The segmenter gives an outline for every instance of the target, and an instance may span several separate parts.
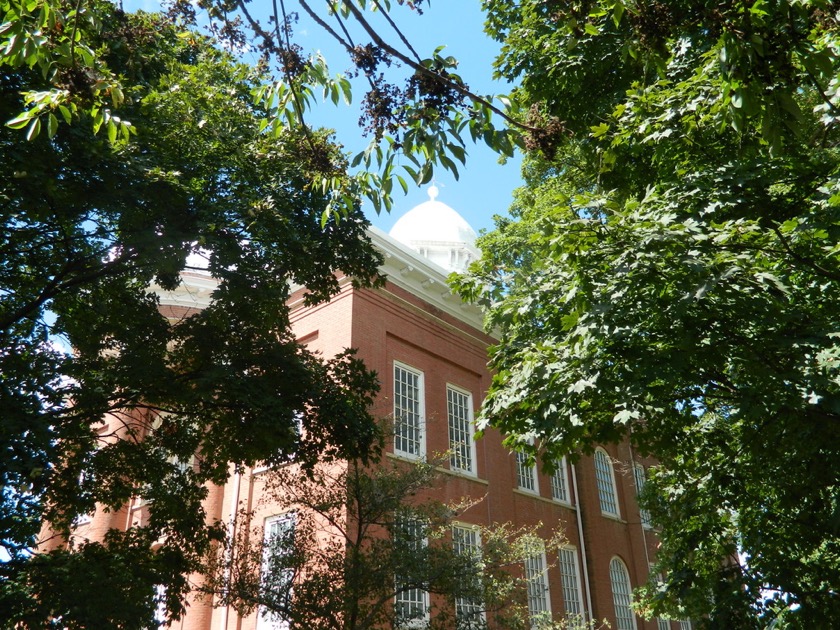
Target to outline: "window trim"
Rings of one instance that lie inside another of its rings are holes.
[[[447,401],[447,424],[450,454],[449,465],[450,470],[457,473],[475,477],[477,477],[477,451],[474,437],[475,433],[473,401],[473,394],[468,390],[448,382],[446,385]],[[453,430],[452,423],[453,417],[450,412],[450,391],[456,394],[461,395],[466,397],[466,407],[467,415],[466,419],[467,431],[467,435],[470,463],[469,469],[457,467],[453,464],[453,456],[455,452],[452,436]]]
[[[539,627],[539,623],[543,618],[550,619],[552,614],[550,587],[548,576],[548,568],[545,551],[544,547],[542,550],[527,557],[524,562],[524,573],[527,584],[527,600],[529,619],[532,628]],[[545,605],[545,608],[541,610],[535,610],[532,606],[532,601],[537,598],[532,596],[531,587],[531,583],[536,583],[537,581],[542,588],[543,597]],[[540,563],[540,570],[538,574],[530,575],[529,564],[534,558],[538,559]]]
[[[291,531],[293,537],[297,526],[297,513],[294,511],[290,511],[265,517],[263,524],[263,544],[264,546],[263,557],[260,568],[261,577],[266,568],[267,550],[265,546],[268,542],[270,537],[271,527],[274,523],[285,522],[290,524]],[[289,620],[284,618],[278,613],[271,613],[267,616],[263,613],[264,607],[260,606],[257,610],[256,630],[289,630],[291,624]],[[290,587],[289,597],[292,598],[292,590]]]
[[[633,474],[636,491],[637,501],[637,505],[642,526],[646,529],[652,529],[653,527],[650,512],[638,505],[638,499],[643,490],[647,480],[647,473],[645,467],[640,462],[634,462],[633,467]]]
[[[566,456],[563,456],[555,472],[551,476],[550,481],[552,500],[563,505],[573,505],[571,490],[569,482],[568,468]],[[557,498],[556,488],[557,474],[562,471],[563,486],[566,499]]]
[[[423,459],[426,455],[426,420],[425,397],[425,376],[423,371],[394,359],[392,373],[392,389],[393,407],[392,416],[394,420],[393,434],[394,438],[393,445],[394,454],[409,459]],[[397,427],[399,414],[397,407],[397,388],[396,369],[403,370],[417,377],[418,419],[418,452],[414,453],[397,448]]]
[[[616,630],[637,630],[637,626],[636,617],[632,609],[632,596],[633,588],[628,569],[626,564],[619,556],[614,556],[610,561],[609,568],[610,582],[616,625]],[[622,592],[617,592],[616,587],[617,585],[616,578],[619,571],[621,574],[621,584]],[[620,625],[629,620],[630,626]],[[626,599],[626,604],[617,598]],[[629,619],[624,613],[629,611]],[[620,607],[622,611],[621,617],[619,614]]]
[[[431,609],[430,593],[427,589],[413,588],[407,591],[418,591],[421,597],[421,604],[424,612],[422,617],[414,617],[404,622],[399,622],[397,610],[401,596],[407,592],[398,592],[400,583],[399,576],[395,575],[394,580],[395,593],[393,599],[395,628],[406,629],[426,627],[430,619]],[[428,522],[424,519],[413,514],[399,513],[395,515],[394,525],[393,537],[397,528],[403,528],[408,522],[423,528],[423,538],[415,541],[424,547],[428,547]]]
[[[479,526],[461,522],[453,522],[451,525],[451,533],[454,547],[456,543],[455,536],[456,529],[471,532],[475,537],[475,544],[470,546],[477,551],[479,558],[482,553],[481,531]],[[486,624],[486,606],[484,601],[478,603],[461,598],[455,595],[455,613],[456,623],[459,618],[459,600],[461,600],[460,606],[478,606],[480,609],[477,627],[483,628]],[[458,627],[472,627],[471,619],[464,619]],[[461,553],[456,549],[456,553]],[[470,614],[475,614],[475,611]]]
[[[602,515],[614,518],[621,518],[613,460],[611,456],[602,448],[598,446],[593,455],[593,460],[595,471],[596,485],[598,490],[599,502]],[[606,470],[609,476],[609,480],[603,479],[603,471],[599,471],[599,456],[603,457],[606,464]],[[605,508],[605,504],[611,498],[611,502],[615,508],[615,512]]]
[[[586,611],[578,552],[577,548],[571,545],[561,545],[558,549],[558,569],[561,577],[560,584],[562,590],[565,615],[567,619],[576,619],[585,620],[585,611]],[[569,564],[564,562],[562,555],[564,552],[568,554],[567,558],[571,561],[570,563],[574,573],[573,577],[575,581],[574,588],[570,585],[566,585],[566,573],[563,568]],[[569,600],[566,593],[573,591],[576,595],[576,602],[580,611],[569,611]]]

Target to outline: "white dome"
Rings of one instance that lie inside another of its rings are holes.
[[[416,206],[397,221],[389,233],[391,237],[450,271],[464,272],[469,264],[481,255],[475,246],[476,233],[466,220],[457,212],[447,205],[436,200],[438,189],[432,185],[429,189],[429,200]]]

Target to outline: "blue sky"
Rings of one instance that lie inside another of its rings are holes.
[[[482,13],[479,0],[430,0],[421,16],[406,10],[393,13],[394,18],[422,58],[430,56],[436,47],[446,45],[445,54],[454,56],[460,63],[458,72],[473,91],[482,94],[498,94],[507,91],[507,85],[492,80],[492,62],[498,51],[498,44],[484,34]],[[492,215],[507,213],[513,189],[521,185],[519,156],[504,165],[498,164],[498,156],[483,145],[467,145],[469,156],[459,179],[442,171],[436,173],[435,183],[439,189],[439,200],[451,206],[465,217],[476,230],[492,228]],[[335,126],[339,140],[354,153],[368,144],[357,127],[358,111],[354,108],[339,115],[329,104],[327,116],[336,116],[335,121],[326,118],[323,124]],[[377,227],[387,231],[400,216],[416,205],[428,199],[427,186],[420,189],[411,189],[405,198],[400,190],[395,196],[395,206],[390,215],[377,216],[369,209],[368,216]],[[328,60],[340,58],[340,54],[325,46],[322,33],[313,29],[306,33],[312,48],[323,50]],[[332,61],[332,70],[344,70],[339,61]]]
[[[421,57],[429,57],[437,46],[446,45],[445,54],[455,56],[460,62],[458,72],[473,91],[482,94],[504,93],[508,87],[492,80],[492,63],[499,46],[483,33],[483,17],[479,0],[426,0],[422,16],[404,9],[396,9],[392,16]],[[438,200],[454,208],[477,230],[492,228],[492,215],[507,213],[513,189],[521,185],[519,156],[500,166],[497,155],[482,145],[467,145],[469,156],[458,181],[450,173],[436,172],[435,183],[439,189]],[[321,106],[312,121],[336,129],[338,139],[352,155],[365,148],[367,142],[358,126],[359,111],[356,105],[336,107],[329,103]],[[307,53],[317,49],[325,55],[333,73],[346,70],[349,65],[343,53],[317,25],[308,23],[302,18],[297,29],[297,39]],[[428,198],[427,185],[421,189],[413,188],[404,198],[400,189],[395,194],[395,204],[391,213],[378,216],[368,207],[367,214],[374,225],[387,231],[402,214]],[[125,4],[126,11],[141,8],[152,11],[159,5],[153,0],[128,0]],[[254,14],[267,13],[272,3],[268,0],[253,0],[249,5]],[[300,11],[295,0],[286,0],[287,11]],[[313,7],[322,5],[322,0],[310,0]],[[353,94],[356,101],[362,96],[358,90]],[[357,43],[367,43],[360,36]]]

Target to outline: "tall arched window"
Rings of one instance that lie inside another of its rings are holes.
[[[636,624],[631,605],[631,586],[628,572],[626,567],[622,560],[615,556],[611,561],[610,566],[610,579],[616,618],[616,626],[617,630],[636,630]]]
[[[615,516],[619,515],[616,489],[612,462],[608,454],[603,449],[599,448],[595,450],[594,458],[596,479],[601,509],[602,513]]]
[[[634,465],[634,477],[637,493],[637,497],[642,494],[646,481],[646,472],[644,466],[637,462]],[[650,514],[647,510],[640,508],[640,517],[643,527],[648,528],[652,528],[652,523]]]

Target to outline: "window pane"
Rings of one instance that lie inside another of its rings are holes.
[[[482,600],[473,598],[456,597],[455,602],[456,616],[459,628],[474,627],[479,628],[484,627],[484,606]],[[477,561],[480,559],[481,554],[479,534],[478,529],[462,526],[454,525],[452,530],[454,551],[459,554],[469,555]],[[472,579],[470,586],[475,590],[480,590],[480,578],[478,574],[464,575],[463,579]]]
[[[634,466],[634,479],[637,491],[637,495],[641,494],[646,481],[646,475],[644,467],[640,464],[636,463]],[[652,526],[650,515],[648,511],[640,508],[640,518],[643,526],[649,528]]]
[[[266,520],[264,528],[264,552],[262,568],[262,590],[265,597],[276,604],[278,609],[288,609],[291,603],[294,572],[294,540],[295,514],[285,514]],[[257,630],[287,630],[289,626],[288,619],[280,612],[261,608],[258,615]]]
[[[550,616],[549,597],[549,590],[545,565],[544,554],[536,554],[526,559],[525,564],[525,577],[527,581],[528,608],[532,627],[536,627],[539,622]]]
[[[594,458],[597,485],[598,489],[601,511],[604,513],[618,515],[618,511],[613,473],[612,463],[608,455],[603,450],[596,450]]]
[[[568,482],[566,472],[566,460],[564,456],[558,466],[558,468],[552,476],[551,480],[552,496],[554,500],[568,503],[570,501],[570,497],[568,487]]]
[[[631,589],[628,572],[622,561],[614,557],[610,564],[610,578],[617,624],[616,626],[617,630],[635,630],[636,627],[635,620],[631,607]]]
[[[474,472],[472,430],[472,425],[471,395],[447,387],[448,418],[449,430],[450,465],[452,469],[467,472]]]
[[[422,456],[422,417],[421,412],[422,404],[422,374],[395,364],[394,371],[394,417],[395,451],[413,456]]]
[[[412,621],[425,620],[428,612],[428,592],[419,585],[409,583],[409,576],[396,574],[395,579],[397,593],[395,597],[395,614],[398,625],[411,627]],[[396,544],[405,546],[406,553],[417,552],[421,549],[426,547],[426,523],[419,519],[408,516],[398,516],[395,522],[394,535]],[[410,567],[413,562],[407,563]]]
[[[535,464],[527,464],[527,457],[524,453],[516,452],[517,472],[517,482],[520,489],[526,490],[532,492],[537,492],[536,477],[536,473]]]
[[[559,559],[559,566],[561,575],[565,610],[568,616],[578,616],[582,617],[583,612],[576,550],[571,548],[561,548],[558,553]]]

